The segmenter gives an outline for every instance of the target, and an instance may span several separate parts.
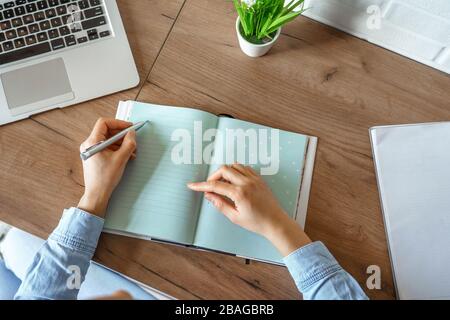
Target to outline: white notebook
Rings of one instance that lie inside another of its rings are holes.
[[[424,124],[376,127],[370,130],[376,170],[392,265],[398,299],[450,299],[450,133],[450,122]]]

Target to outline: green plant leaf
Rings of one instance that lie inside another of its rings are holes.
[[[301,10],[294,12],[299,6],[304,4],[304,0],[291,0],[285,6],[285,0],[256,0],[254,4],[249,7],[246,3],[241,0],[233,0],[235,8],[240,18],[240,30],[243,36],[248,40],[252,42],[263,43],[264,38],[272,38],[274,32],[280,27],[294,19],[306,10],[302,6]]]
[[[272,23],[269,27],[268,30],[269,33],[273,32],[279,28],[283,25],[293,20],[301,14],[301,12],[292,12],[288,14],[281,17],[280,17],[274,21]]]
[[[267,31],[272,21],[270,20],[272,19],[267,19],[265,23],[258,34],[258,38],[261,39],[265,36],[267,36]]]
[[[284,14],[286,14],[293,11],[295,9],[299,6],[302,5],[304,5],[304,0],[300,0],[295,3],[292,3],[293,1],[290,2],[290,5],[286,6],[284,10]]]

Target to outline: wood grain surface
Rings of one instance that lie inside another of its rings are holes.
[[[114,117],[118,101],[130,99],[162,104],[193,107],[219,114],[227,113],[237,118],[320,137],[306,226],[306,230],[313,240],[322,240],[342,265],[365,287],[368,265],[379,265],[382,271],[382,290],[365,290],[373,299],[391,299],[395,296],[367,129],[375,125],[450,120],[450,77],[445,74],[303,17],[284,28],[277,44],[267,56],[256,59],[247,58],[239,49],[234,28],[236,15],[229,0],[119,0],[119,5],[142,81],[139,87],[79,105],[34,116],[30,119],[0,127],[0,220],[45,238],[58,223],[63,208],[75,205],[84,190],[78,146],[89,133],[97,117]],[[296,299],[301,298],[285,268],[254,262],[248,264],[238,258],[112,235],[102,235],[95,259],[105,265],[178,298],[193,299]]]

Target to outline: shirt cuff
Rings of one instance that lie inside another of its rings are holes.
[[[57,227],[50,236],[49,239],[55,241],[60,244],[71,249],[87,253],[93,255],[96,249],[98,241],[104,225],[104,219],[77,208],[72,207],[72,208],[64,210],[63,215]]]
[[[284,258],[284,262],[301,292],[318,281],[338,271],[342,270],[341,266],[338,263],[322,242],[314,242],[296,250]]]

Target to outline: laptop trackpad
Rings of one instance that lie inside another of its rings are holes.
[[[38,110],[67,101],[71,100],[75,98],[70,83],[64,62],[62,58],[58,58],[52,60],[8,72],[0,75],[1,80],[7,100],[9,109],[12,115],[17,115]]]

